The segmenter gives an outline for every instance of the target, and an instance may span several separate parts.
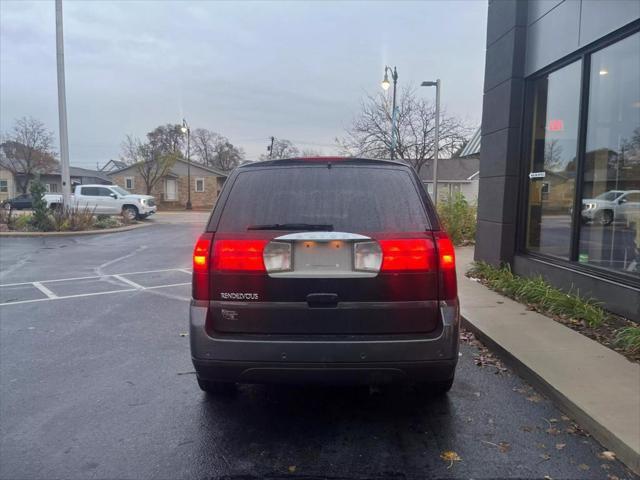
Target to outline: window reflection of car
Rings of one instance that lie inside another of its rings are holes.
[[[3,208],[8,209],[6,210],[12,209],[16,210],[31,209],[32,207],[32,199],[30,194],[21,194],[11,199],[7,200],[2,204]]]
[[[602,193],[594,198],[582,199],[582,210],[581,215],[583,220],[597,222],[603,225],[610,225],[612,222],[626,219],[628,215],[640,209],[640,190],[613,190]]]

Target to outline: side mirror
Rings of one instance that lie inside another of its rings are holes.
[[[625,203],[627,203],[628,200],[625,198],[621,198],[623,199],[618,200],[618,204],[621,205]]]
[[[118,197],[116,193],[110,193],[109,197],[110,196],[112,198],[117,199]]]

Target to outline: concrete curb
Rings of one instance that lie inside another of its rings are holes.
[[[569,398],[563,394],[542,377],[536,373],[505,348],[466,318],[461,315],[462,326],[473,333],[483,344],[498,354],[503,361],[518,375],[546,396],[571,418],[584,428],[600,443],[616,453],[618,459],[637,474],[640,474],[640,457],[637,452],[596,419],[588,414]]]
[[[109,229],[101,229],[71,232],[0,232],[0,237],[59,237],[74,236],[91,235],[115,233],[128,231],[152,225],[152,223],[141,223],[139,224]]]

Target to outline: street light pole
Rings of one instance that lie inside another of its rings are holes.
[[[439,138],[440,116],[440,100],[441,82],[439,78],[435,81],[428,81],[422,82],[421,86],[435,86],[436,90],[435,135],[435,150],[434,155],[433,178],[433,198],[434,204],[437,208],[438,197],[437,193],[438,185],[438,177],[437,173],[439,153]]]
[[[393,90],[392,111],[391,134],[391,143],[390,156],[392,160],[395,159],[395,153],[397,140],[396,127],[396,102],[397,84],[398,76],[396,67],[393,68],[393,71],[390,66],[385,66],[384,77],[382,83],[382,87],[385,91],[389,88],[390,84],[388,77],[388,72],[391,72],[391,76],[393,81]]]
[[[56,47],[57,69],[58,102],[60,147],[61,161],[61,179],[63,199],[63,205],[69,206],[71,190],[70,179],[69,156],[66,103],[65,73],[64,68],[64,52],[63,29],[62,0],[55,0],[55,6],[56,28]]]
[[[192,210],[191,195],[191,181],[190,168],[191,164],[190,159],[190,128],[185,119],[183,117],[183,121],[181,131],[187,135],[187,157],[188,179],[188,186],[187,190],[188,196],[186,206],[186,210]]]

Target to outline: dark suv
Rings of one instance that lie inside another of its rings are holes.
[[[228,389],[236,383],[307,382],[377,384],[401,380],[422,384],[428,390],[442,393],[451,389],[458,356],[459,309],[453,244],[441,229],[435,210],[418,176],[406,165],[388,161],[325,157],[266,161],[240,166],[229,176],[205,230],[196,243],[193,259],[193,297],[190,309],[191,352],[200,388],[209,393]]]

